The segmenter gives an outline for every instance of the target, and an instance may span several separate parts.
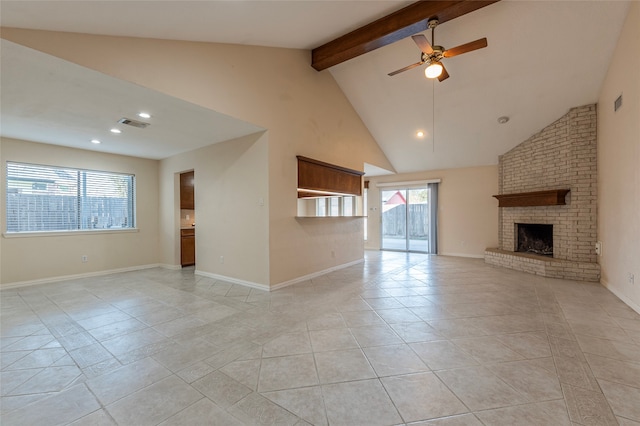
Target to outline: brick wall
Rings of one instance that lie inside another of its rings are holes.
[[[581,279],[579,270],[576,277],[576,269],[586,269],[590,281],[594,278],[596,260],[595,245],[597,237],[596,206],[596,178],[597,106],[593,104],[571,109],[568,113],[499,158],[499,193],[504,194],[556,189],[570,189],[564,206],[499,208],[499,249],[504,252],[515,252],[515,223],[553,224],[554,259],[565,262],[553,263],[554,276],[562,275],[562,270],[566,269],[568,277]]]

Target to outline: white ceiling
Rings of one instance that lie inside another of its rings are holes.
[[[448,48],[487,36],[489,47],[444,61],[451,77],[442,83],[425,79],[422,66],[390,78],[387,73],[420,60],[420,51],[409,38],[330,68],[330,71],[398,172],[495,164],[499,156],[574,107],[598,101],[598,94],[629,5],[620,1],[502,1],[444,24],[436,29],[436,43]],[[56,59],[3,41],[2,48],[2,135],[54,143],[79,139],[85,148],[89,131],[104,131],[105,124],[124,116],[128,117],[147,105],[162,105],[157,121],[144,131],[160,130],[147,138],[134,138],[112,148],[115,152],[157,159],[191,148],[184,143],[210,143],[261,130],[254,126]],[[1,1],[1,26],[104,34],[259,45],[311,49],[413,2],[399,1],[100,1],[52,1]],[[46,83],[59,76],[68,87],[64,106],[43,94],[44,87],[37,87],[26,97],[30,78]],[[193,120],[188,129],[164,118]],[[508,124],[498,125],[497,117],[510,116]],[[106,99],[104,103],[91,102],[95,95]],[[211,123],[212,119],[218,125],[202,127],[199,123]],[[415,136],[420,129],[427,135],[422,139]],[[84,108],[71,110],[70,106],[79,103]],[[160,114],[167,127],[160,129]],[[25,72],[27,64],[36,71]],[[106,143],[96,149],[106,149]]]
[[[1,40],[2,60],[0,64],[2,136],[7,137],[145,158],[160,159],[191,150],[264,130],[259,127],[216,112],[89,69],[8,41]],[[117,123],[122,117],[149,123],[148,127],[142,129]],[[137,117],[138,112],[153,111],[153,116],[148,119]],[[115,127],[123,132],[117,135],[110,132]],[[90,144],[91,139],[102,141],[100,145]]]
[[[0,64],[0,82],[1,130],[2,136],[20,139],[145,158],[160,159],[216,143],[264,130],[259,127],[216,112],[86,68],[2,39],[0,46],[2,53]],[[149,123],[147,128],[142,129],[117,123],[122,117]],[[152,111],[153,115],[150,119],[139,118],[137,113]],[[113,134],[109,130],[114,127],[121,130],[122,134]],[[92,139],[101,140],[101,145],[91,144]]]
[[[2,26],[11,27],[98,34],[253,45],[305,49],[312,49],[348,32],[412,3],[414,1],[382,0],[167,0],[110,0],[70,1],[50,0],[8,1],[2,0],[0,22]]]
[[[435,29],[436,42],[447,49],[486,36],[489,47],[443,61],[451,77],[443,82],[425,79],[424,66],[390,77],[385,74],[420,60],[420,51],[410,37],[334,67],[331,72],[397,171],[402,172],[494,164],[498,163],[498,157],[565,114],[570,108],[597,102],[599,93],[628,8],[628,3],[596,1],[502,1],[443,24]],[[424,139],[416,138],[416,131],[424,129],[428,137]],[[507,115],[511,120],[502,126],[496,119]],[[433,108],[435,104],[435,131]]]

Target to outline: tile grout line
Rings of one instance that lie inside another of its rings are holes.
[[[557,351],[550,347],[552,356],[564,398],[566,408],[569,419],[578,422],[583,422],[583,418],[577,419],[573,419],[571,405],[573,405],[573,401],[569,401],[573,396],[573,391],[569,396],[566,391],[575,385],[563,382],[560,372],[560,367],[558,361],[558,356]],[[615,419],[615,415],[611,406],[604,394],[588,363],[585,358],[584,364],[589,368],[589,373],[591,374],[597,385],[597,391],[606,403],[609,415]],[[575,337],[575,333],[567,321],[562,307],[552,290],[548,289],[552,298],[552,302],[557,305],[565,325],[569,328],[572,337]],[[561,338],[558,336],[552,336],[549,332],[546,320],[545,323],[545,333],[549,342],[550,346],[552,345],[552,338]],[[540,308],[543,313],[538,286],[535,286],[536,294]],[[579,412],[573,413],[582,416],[580,408],[585,406],[580,404],[576,403],[575,408]],[[575,343],[578,347],[583,358],[584,357],[584,353],[575,339]],[[589,392],[594,390],[588,389]],[[586,401],[591,402],[591,400]]]

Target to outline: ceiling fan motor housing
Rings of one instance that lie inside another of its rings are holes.
[[[444,51],[445,51],[444,47],[440,46],[432,46],[433,51],[434,52],[428,55],[427,54],[423,52],[421,56],[421,61],[425,63],[430,64],[434,62],[440,62],[444,57]]]

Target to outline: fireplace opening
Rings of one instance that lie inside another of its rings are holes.
[[[553,257],[553,225],[541,224],[526,224],[516,223],[516,233],[517,237],[516,246],[516,251],[546,256]]]

